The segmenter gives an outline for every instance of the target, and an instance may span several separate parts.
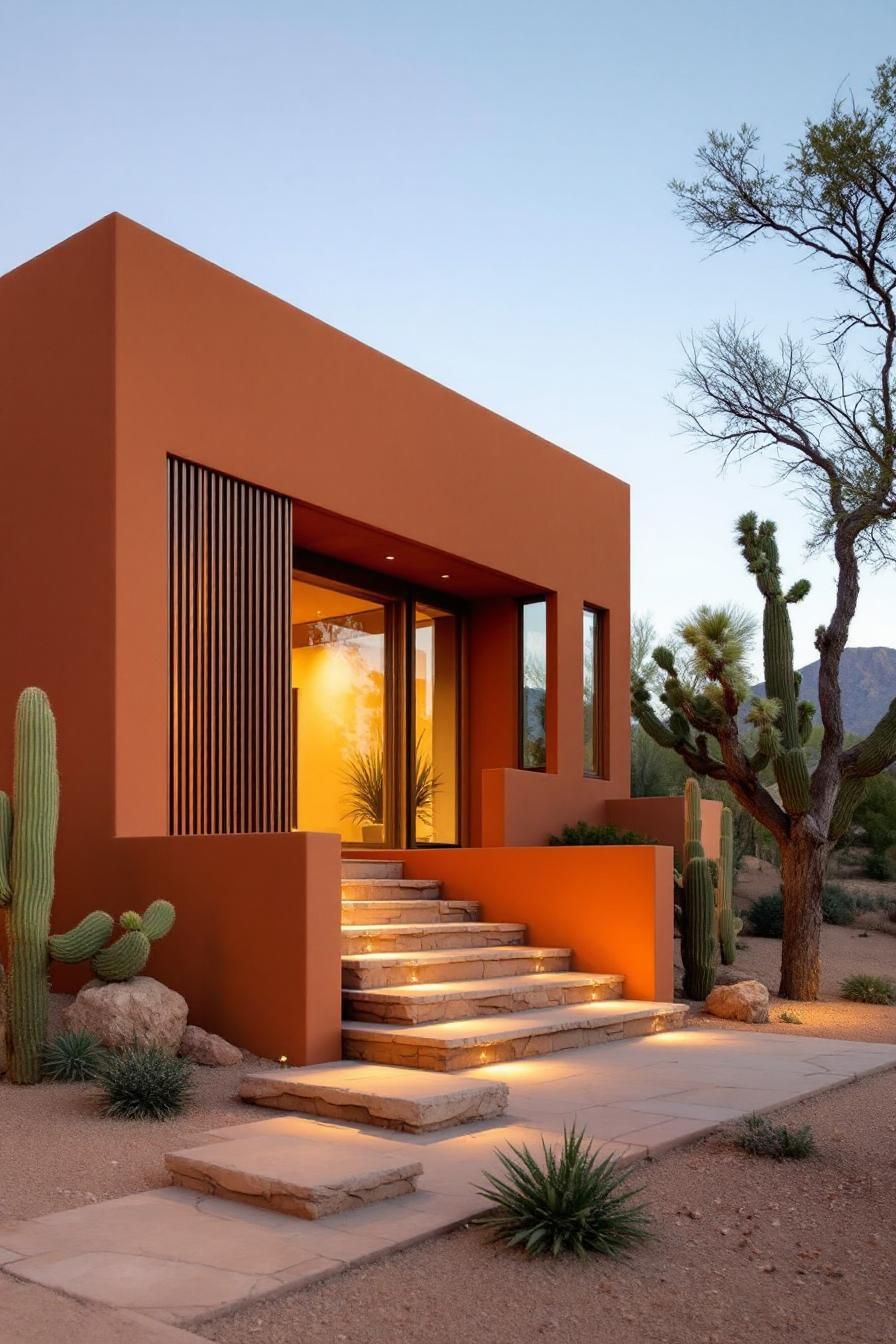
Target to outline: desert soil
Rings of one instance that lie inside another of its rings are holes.
[[[44,1083],[33,1087],[18,1087],[0,1080],[0,1220],[33,1217],[168,1184],[163,1158],[165,1151],[199,1142],[205,1130],[247,1121],[246,1106],[235,1097],[242,1073],[260,1062],[247,1055],[243,1065],[229,1068],[194,1068],[194,1098],[182,1115],[165,1122],[113,1120],[100,1115],[97,1089],[91,1084]],[[53,995],[51,1034],[58,1028],[59,1015],[69,996]]]
[[[806,1161],[781,1163],[742,1154],[727,1131],[640,1165],[633,1172],[654,1218],[654,1240],[624,1261],[533,1260],[490,1244],[482,1230],[466,1228],[292,1294],[253,1305],[198,1328],[217,1344],[313,1344],[458,1344],[529,1344],[546,1339],[571,1344],[756,1344],[785,1338],[795,1344],[840,1344],[844,1340],[893,1344],[893,1287],[896,1277],[896,1072],[892,1070],[780,1111],[775,1119],[812,1127],[819,1153]]]

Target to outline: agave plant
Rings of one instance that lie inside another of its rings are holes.
[[[97,1080],[105,1096],[101,1108],[105,1115],[118,1118],[164,1120],[182,1111],[192,1096],[192,1067],[186,1059],[172,1055],[157,1047],[142,1047],[134,1045],[108,1057],[106,1064],[97,1075]]]
[[[475,1188],[492,1202],[492,1207],[476,1221],[492,1231],[494,1239],[533,1255],[572,1252],[581,1258],[590,1252],[616,1256],[648,1238],[651,1222],[644,1206],[633,1202],[639,1191],[628,1186],[628,1174],[611,1155],[600,1162],[589,1141],[574,1128],[564,1133],[559,1157],[542,1139],[543,1159],[541,1163],[525,1146],[496,1154],[506,1174],[502,1177],[484,1172],[487,1184]]]
[[[376,747],[366,752],[355,752],[350,756],[343,775],[350,807],[342,816],[357,825],[382,824],[384,817],[384,754],[382,748]],[[431,759],[423,754],[423,734],[416,742],[414,777],[414,813],[425,822],[431,821],[433,797],[441,786],[441,777],[435,773]]]
[[[374,748],[367,752],[356,752],[349,758],[343,777],[346,784],[350,808],[343,816],[358,825],[383,823],[384,812],[384,767],[383,752],[381,748]]]
[[[62,1033],[44,1047],[43,1056],[43,1075],[49,1080],[63,1082],[84,1082],[95,1078],[107,1061],[107,1052],[93,1035],[85,1030],[77,1030]]]

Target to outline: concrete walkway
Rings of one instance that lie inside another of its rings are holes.
[[[372,1164],[421,1162],[423,1169],[417,1193],[311,1222],[182,1189],[163,1189],[0,1227],[0,1260],[7,1275],[122,1312],[137,1312],[155,1322],[183,1326],[258,1296],[291,1289],[466,1221],[484,1206],[472,1186],[485,1168],[495,1169],[495,1146],[557,1140],[565,1125],[577,1124],[607,1151],[627,1161],[658,1154],[750,1112],[775,1108],[896,1064],[896,1046],[710,1029],[673,1032],[474,1070],[469,1077],[500,1079],[510,1086],[510,1105],[504,1117],[461,1128],[423,1134],[404,1134],[298,1116],[280,1115],[195,1136],[197,1145],[289,1134],[297,1152],[330,1157],[346,1146],[368,1150]],[[44,1337],[26,1332],[12,1336],[29,1344]],[[73,1344],[80,1336],[62,1325],[66,1338]]]

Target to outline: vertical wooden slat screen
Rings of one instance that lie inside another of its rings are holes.
[[[291,723],[291,583],[292,563],[291,500],[174,457],[168,459],[170,741],[169,829],[172,834],[209,834],[286,831],[291,823],[293,753]]]

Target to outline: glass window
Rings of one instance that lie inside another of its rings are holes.
[[[603,692],[603,654],[604,612],[586,606],[583,612],[583,703],[584,725],[584,770],[587,775],[605,776]]]
[[[521,765],[528,769],[544,769],[546,765],[547,636],[547,602],[539,599],[522,604],[521,677]]]
[[[415,839],[418,844],[431,843],[450,845],[457,844],[458,668],[458,622],[454,615],[418,602],[415,607],[414,676],[414,722],[413,805]]]

